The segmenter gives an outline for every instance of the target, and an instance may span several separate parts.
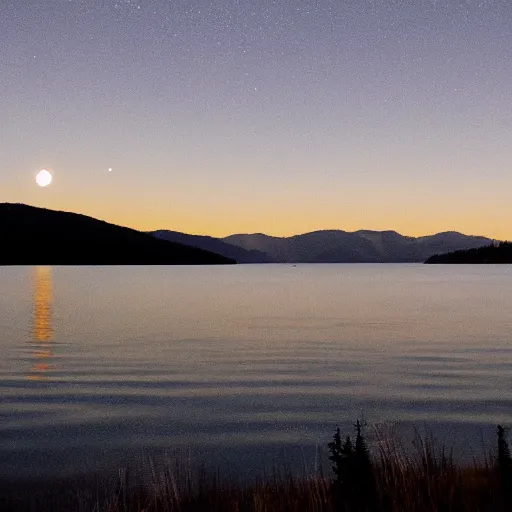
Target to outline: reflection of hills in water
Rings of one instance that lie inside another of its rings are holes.
[[[43,374],[54,366],[47,360],[52,356],[51,344],[51,340],[53,336],[52,319],[52,308],[53,292],[52,271],[51,267],[35,267],[34,271],[33,304],[33,341],[35,345],[34,356],[36,361],[32,367],[29,379],[34,380],[41,380],[47,377]]]

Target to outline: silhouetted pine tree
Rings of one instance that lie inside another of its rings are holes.
[[[332,467],[335,477],[332,482],[333,486],[338,486],[346,482],[349,477],[351,468],[353,464],[354,450],[350,436],[347,436],[344,443],[342,443],[341,438],[340,429],[337,428],[332,441],[328,446],[331,453],[329,457],[333,464]]]
[[[374,510],[376,505],[376,488],[374,474],[369,452],[362,432],[363,424],[358,420],[355,426],[356,430],[355,446],[348,435],[342,443],[340,428],[336,429],[332,442],[328,444],[331,454],[329,458],[333,463],[332,467],[334,475],[331,487],[336,508],[343,510]]]
[[[497,464],[503,493],[504,505],[508,508],[512,508],[512,459],[508,443],[506,439],[505,430],[500,424],[497,428],[498,444],[498,455]]]
[[[372,464],[369,451],[366,442],[362,433],[363,425],[358,419],[355,428],[356,426],[355,460],[354,483],[357,489],[357,492],[361,499],[361,503],[366,510],[373,510],[376,505],[376,486]]]
[[[342,448],[341,439],[340,428],[338,427],[333,437],[333,441],[328,444],[329,451],[331,452],[329,459],[332,463],[332,469],[335,476],[331,484],[335,485],[341,483],[341,476],[342,454]]]
[[[334,478],[331,483],[331,490],[335,510],[345,510],[348,504],[352,502],[353,496],[353,481],[352,483],[355,451],[350,436],[346,437],[345,442],[342,442],[339,428],[337,428],[332,441],[328,446],[331,453],[329,458],[332,462],[332,469],[334,474]]]
[[[365,470],[371,468],[371,463],[368,449],[364,438],[362,434],[362,430],[363,426],[358,419],[355,426],[356,430],[355,454],[358,462],[358,466],[365,469]]]

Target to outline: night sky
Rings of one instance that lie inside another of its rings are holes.
[[[349,0],[205,1],[129,0],[0,0],[0,200],[74,211],[139,229],[168,229],[214,235],[248,232],[288,235],[320,229],[393,229],[410,236],[449,230],[512,239],[512,2],[508,0]],[[35,175],[42,168],[52,169],[54,181],[47,189],[36,186]]]

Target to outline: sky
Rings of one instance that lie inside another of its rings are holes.
[[[448,230],[512,240],[512,3],[508,0],[75,0],[0,0],[0,202],[16,202],[77,212],[141,230],[166,229],[216,236],[257,232],[285,236],[321,229],[392,229],[413,237]],[[34,180],[38,169],[51,169],[53,183],[40,189]]]

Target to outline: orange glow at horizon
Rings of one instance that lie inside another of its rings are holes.
[[[57,194],[44,200],[33,200],[28,203],[35,206],[83,214],[111,223],[143,231],[165,229],[192,234],[222,237],[240,233],[263,233],[271,236],[286,237],[314,231],[336,229],[351,232],[364,229],[378,231],[393,230],[405,236],[419,237],[447,231],[457,231],[467,235],[482,236],[500,240],[512,240],[512,231],[508,220],[509,200],[500,194],[488,198],[487,202],[480,201],[479,208],[469,209],[455,199],[451,202],[445,198],[438,203],[433,203],[433,198],[428,196],[408,197],[402,202],[390,195],[379,199],[377,192],[372,192],[364,203],[348,195],[337,203],[332,199],[333,192],[323,201],[316,195],[279,200],[275,197],[236,199],[235,191],[228,197],[220,197],[207,203],[203,195],[192,202],[177,196],[165,200],[157,192],[149,205],[130,194],[119,196],[113,202],[110,191],[90,189],[90,194],[78,196]],[[94,194],[95,200],[92,204],[88,197]]]
[[[345,212],[340,215],[331,215],[320,212],[310,217],[301,212],[286,215],[270,211],[244,215],[234,215],[224,212],[207,216],[192,214],[187,215],[163,211],[150,215],[138,215],[134,212],[124,215],[117,213],[102,220],[144,231],[151,231],[165,229],[191,234],[212,236],[220,238],[234,234],[247,233],[263,233],[270,236],[281,237],[288,237],[321,230],[340,230],[351,232],[362,230],[384,231],[391,230],[406,236],[420,237],[448,231],[457,231],[467,235],[480,236],[502,240],[512,240],[510,226],[498,215],[490,221],[480,218],[478,212],[474,212],[470,215],[446,217],[432,214],[429,219],[423,219],[409,215],[401,215],[384,214],[376,219],[368,215],[350,215]]]

